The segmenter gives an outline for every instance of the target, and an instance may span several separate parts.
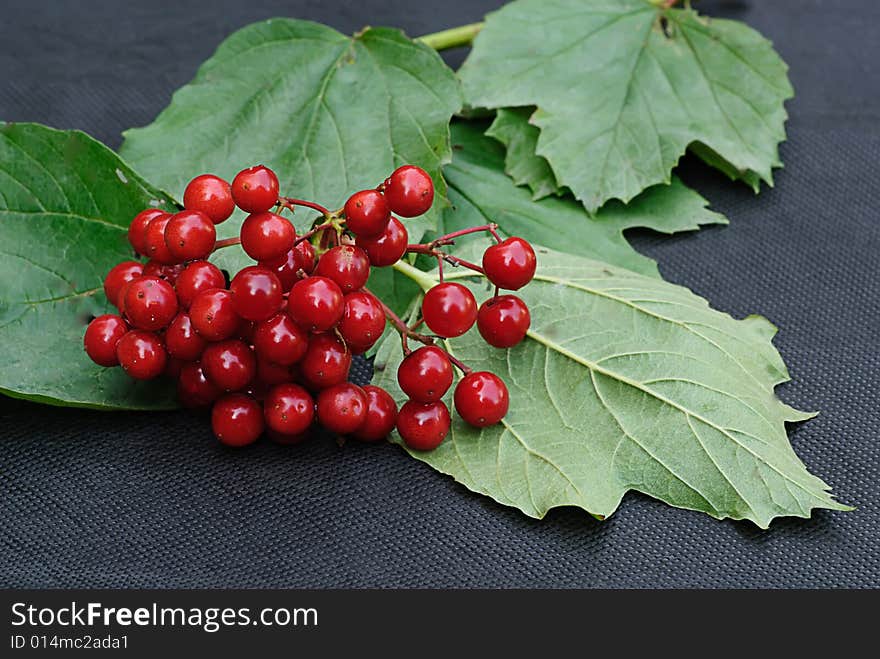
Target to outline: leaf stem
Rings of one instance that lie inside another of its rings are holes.
[[[429,34],[416,39],[437,51],[470,45],[475,37],[483,27],[484,22],[477,22]]]
[[[439,283],[438,281],[429,274],[416,268],[403,260],[399,260],[391,267],[411,279],[421,287],[423,291],[427,291]]]

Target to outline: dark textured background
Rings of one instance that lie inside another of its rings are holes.
[[[802,409],[822,409],[822,416],[793,430],[792,443],[809,468],[830,483],[841,500],[859,507],[852,513],[816,512],[812,520],[777,520],[766,533],[747,523],[720,522],[631,493],[614,516],[602,524],[577,509],[556,509],[541,523],[475,495],[393,447],[316,442],[290,451],[266,442],[241,452],[227,452],[214,441],[204,420],[184,414],[113,414],[56,409],[0,398],[0,586],[221,587],[485,586],[490,587],[801,587],[880,586],[878,396],[880,384],[880,218],[875,206],[880,142],[880,2],[812,0],[702,1],[705,13],[745,20],[773,40],[790,67],[797,98],[788,105],[791,118],[776,187],[757,196],[686,160],[684,176],[731,218],[731,225],[671,239],[645,233],[633,236],[638,248],[658,259],[665,277],[690,287],[733,315],[762,313],[782,328],[776,341],[795,380],[779,389],[784,400]],[[498,2],[282,2],[258,1],[121,3],[113,1],[3,0],[0,27],[0,118],[83,129],[116,148],[122,129],[150,122],[228,33],[252,21],[279,15],[320,20],[348,33],[366,24],[400,26],[413,36],[479,19]],[[462,52],[447,56],[457,66]]]

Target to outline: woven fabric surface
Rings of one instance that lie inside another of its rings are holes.
[[[703,0],[702,12],[746,21],[771,39],[789,64],[797,97],[787,105],[791,117],[775,187],[756,196],[686,157],[680,169],[686,181],[704,193],[732,224],[670,239],[645,232],[630,235],[638,248],[658,260],[665,278],[689,287],[737,317],[760,312],[781,328],[776,341],[794,380],[778,389],[783,400],[801,409],[820,409],[820,417],[792,429],[792,443],[809,468],[831,484],[841,500],[859,508],[851,513],[816,512],[811,520],[778,520],[767,530],[672,508],[641,495],[627,494],[618,512],[602,524],[578,509],[556,509],[540,522],[474,494],[387,444],[373,446],[317,441],[290,450],[265,441],[244,451],[226,451],[213,440],[206,420],[186,413],[116,414],[54,408],[0,398],[0,587],[880,587],[880,405],[880,216],[875,207],[880,130],[880,3],[865,1],[778,0],[774,2]],[[6,0],[0,27],[0,118],[82,129],[116,148],[122,129],[149,123],[226,35],[250,22],[277,15],[310,18],[350,33],[366,24],[400,26],[413,36],[477,20],[500,2],[294,1],[120,3],[94,0],[86,6],[42,0]],[[463,53],[453,51],[446,59],[457,66]]]

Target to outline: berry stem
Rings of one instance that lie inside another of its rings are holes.
[[[279,204],[284,208],[294,211],[296,206],[306,207],[321,213],[326,219],[332,216],[331,211],[317,203],[304,200],[287,197],[279,197]]]
[[[332,222],[327,222],[314,227],[312,229],[298,237],[297,238],[294,243],[294,247],[295,246],[305,241],[309,240],[318,233],[327,229],[336,228]]]
[[[240,237],[234,237],[216,241],[214,246],[213,251],[216,251],[225,247],[236,245],[240,245],[241,241]]]
[[[434,342],[433,338],[416,332],[411,328],[389,307],[382,301],[374,295],[382,307],[386,317],[400,334],[404,354],[407,355],[411,352],[408,345],[408,339],[412,338],[426,345],[432,345]],[[370,292],[365,287],[363,291]]]
[[[438,258],[438,268],[440,271],[440,280],[442,283],[442,266],[441,262],[444,260],[454,266],[462,266],[484,275],[483,267],[468,261],[432,248],[430,244],[413,244],[407,246],[407,253],[413,253],[422,254]]]
[[[432,249],[440,246],[452,244],[455,239],[463,236],[481,232],[489,232],[498,243],[503,242],[497,231],[498,225],[494,223],[487,224],[471,227],[447,234],[439,237],[426,244]]]
[[[464,375],[469,375],[473,370],[465,364],[460,360],[453,355],[449,350],[446,350],[447,357],[451,363],[461,370]]]
[[[438,51],[470,45],[483,26],[482,22],[473,23],[441,31],[420,37],[417,40]]]

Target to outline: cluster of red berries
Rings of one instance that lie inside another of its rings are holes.
[[[492,225],[461,231],[424,245],[409,245],[406,226],[391,213],[412,218],[429,210],[435,193],[430,176],[416,166],[400,166],[378,188],[357,192],[335,213],[311,202],[279,196],[279,181],[272,170],[260,165],[239,172],[231,184],[209,173],[194,178],[184,190],[184,210],[173,214],[157,209],[145,209],[132,220],[127,234],[132,247],[149,261],[125,261],[112,268],[104,282],[104,292],[119,313],[99,316],[90,323],[84,337],[85,351],[94,362],[105,367],[120,365],[131,378],[146,380],[166,375],[176,378],[180,402],[191,409],[212,406],[212,427],[220,442],[234,447],[252,443],[264,432],[280,443],[297,443],[307,437],[316,423],[334,433],[368,441],[382,440],[396,427],[409,447],[426,450],[438,446],[450,429],[450,414],[442,400],[453,381],[453,363],[465,373],[454,394],[455,406],[464,420],[481,427],[498,422],[508,410],[508,391],[499,377],[487,372],[474,373],[434,344],[434,337],[416,333],[365,288],[371,267],[391,266],[408,252],[435,255],[440,263],[464,264],[485,275],[497,288],[518,289],[530,281],[535,271],[535,253],[527,242],[516,237],[501,241]],[[493,346],[510,347],[524,338],[530,322],[528,307],[517,296],[497,294],[478,309],[472,292],[460,283],[442,282],[427,292],[422,307],[423,322],[437,337],[459,337],[476,323],[482,336]],[[377,386],[358,386],[347,382],[353,354],[365,353],[380,339],[386,326],[386,316],[401,333],[407,355],[398,369],[399,384],[410,399],[399,411],[391,394]],[[499,242],[486,250],[480,267],[439,251],[459,235],[489,230]],[[237,243],[257,264],[243,268],[230,280],[206,258],[216,249]],[[321,212],[311,230],[298,237],[292,224],[279,212],[301,206]],[[247,213],[238,238],[217,241],[215,226],[231,216],[236,207]],[[407,338],[419,339],[428,345],[409,352]]]

